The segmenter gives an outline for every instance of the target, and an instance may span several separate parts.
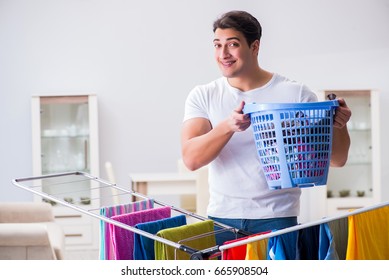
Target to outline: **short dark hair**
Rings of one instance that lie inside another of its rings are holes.
[[[243,11],[232,11],[225,13],[218,18],[213,24],[213,32],[215,32],[217,28],[224,29],[232,28],[242,33],[246,39],[249,46],[256,40],[260,41],[262,34],[262,28],[260,24],[256,18],[247,12]]]

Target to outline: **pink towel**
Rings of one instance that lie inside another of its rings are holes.
[[[120,227],[109,224],[110,230],[112,234],[113,247],[116,260],[133,260],[134,236],[134,232],[125,229]],[[155,208],[114,216],[110,217],[114,220],[133,227],[138,224],[141,223],[159,220],[171,217],[171,208],[167,206],[165,207]]]

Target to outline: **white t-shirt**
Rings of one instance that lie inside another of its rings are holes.
[[[210,200],[207,211],[208,215],[220,218],[230,218],[253,219],[299,216],[299,199],[301,192],[299,188],[273,190],[269,189],[258,158],[251,126],[246,131],[235,133],[219,154],[209,165],[209,184]],[[290,80],[274,73],[272,78],[266,85],[246,92],[241,91],[229,85],[227,78],[222,77],[205,85],[196,86],[188,95],[185,105],[184,121],[194,118],[203,118],[208,119],[213,127],[217,126],[220,122],[226,119],[239,104],[242,100],[248,103],[254,102],[259,103],[292,103],[317,101],[317,95],[304,85]]]

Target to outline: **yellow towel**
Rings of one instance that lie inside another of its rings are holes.
[[[206,221],[202,221],[191,224],[181,226],[162,230],[157,233],[157,236],[167,239],[171,241],[179,243],[197,250],[200,250],[216,246],[214,231],[214,223],[211,219]],[[190,254],[158,241],[155,241],[155,256],[156,260],[172,260],[176,259],[181,260],[190,260]],[[179,241],[192,237],[195,237],[205,233],[210,233],[204,237],[198,238],[180,243]]]
[[[253,242],[247,244],[246,249],[246,255],[245,260],[266,260],[267,258],[267,251],[268,239],[264,239],[262,240],[261,240]]]
[[[389,206],[387,206],[366,212],[354,215],[348,217],[348,240],[346,256],[346,260],[389,260]]]

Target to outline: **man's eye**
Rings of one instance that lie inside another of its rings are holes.
[[[220,44],[214,44],[214,48],[220,48]]]
[[[231,47],[237,47],[240,45],[238,43],[234,42],[233,42],[228,45]]]

